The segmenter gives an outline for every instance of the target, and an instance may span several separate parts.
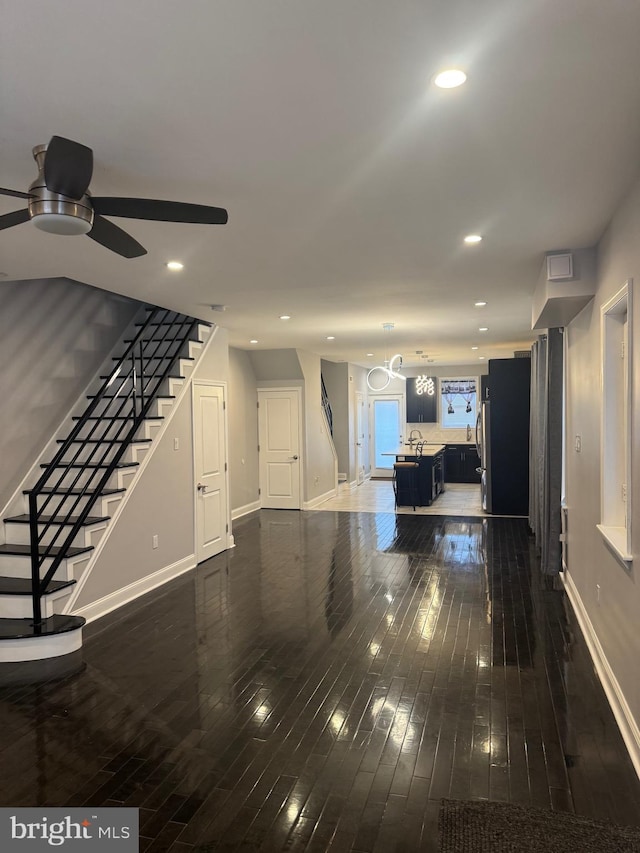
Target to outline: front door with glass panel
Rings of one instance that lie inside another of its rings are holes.
[[[373,477],[385,477],[392,478],[395,459],[395,454],[403,452],[402,441],[402,432],[403,428],[402,409],[405,400],[402,395],[370,396],[370,402],[372,409],[373,440],[371,445],[372,453],[371,468]]]

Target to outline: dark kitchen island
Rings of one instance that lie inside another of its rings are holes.
[[[417,450],[413,452],[394,454],[397,462],[417,462],[417,469],[407,468],[398,470],[395,485],[397,506],[429,506],[444,489],[444,464],[445,445],[430,445],[426,444],[422,445],[421,453]],[[413,477],[416,478],[414,487]]]

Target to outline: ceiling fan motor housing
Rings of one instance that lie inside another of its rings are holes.
[[[79,199],[73,199],[62,194],[50,191],[46,186],[44,176],[44,162],[47,145],[38,145],[33,150],[33,155],[39,170],[38,176],[29,187],[30,197],[28,203],[29,215],[34,225],[40,229],[47,232],[64,235],[76,235],[87,234],[93,226],[94,214],[88,192]]]

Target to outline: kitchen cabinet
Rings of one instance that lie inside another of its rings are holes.
[[[412,506],[415,498],[417,497],[416,506],[429,506],[444,490],[444,457],[445,451],[443,446],[437,449],[429,449],[420,457],[410,454],[398,454],[396,459],[406,461],[418,461],[418,468],[415,472],[411,469],[406,469],[399,471],[395,486],[397,493],[397,503],[401,506]],[[417,496],[413,491],[410,478],[415,474],[417,478]]]
[[[452,483],[480,483],[480,475],[476,470],[480,465],[480,461],[474,445],[458,444],[447,444],[444,455],[445,475],[445,481]]]
[[[432,376],[433,386],[433,394],[424,393],[418,394],[418,377],[411,377],[407,379],[406,388],[406,419],[407,423],[434,423],[438,421],[437,404],[437,379]]]

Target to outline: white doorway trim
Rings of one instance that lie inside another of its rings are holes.
[[[192,380],[191,396],[192,443],[193,453],[192,465],[193,475],[193,510],[194,552],[197,564],[233,546],[234,542],[231,530],[231,516],[229,494],[228,452],[228,422],[226,406],[227,394],[227,383],[223,381],[200,380]],[[197,488],[199,472],[198,467],[197,451],[198,443],[196,409],[196,396],[198,389],[207,387],[220,389],[222,393],[223,410],[219,422],[223,434],[220,440],[222,460],[224,467],[222,474],[223,504],[220,510],[221,522],[224,526],[224,533],[220,533],[219,548],[214,549],[213,553],[203,554],[203,545],[200,541],[198,525],[198,495]]]
[[[302,509],[303,495],[303,470],[302,389],[298,386],[258,387],[258,406],[259,452],[258,457],[261,506],[265,508],[288,509]],[[274,429],[275,445],[270,451],[269,422],[271,416]],[[277,413],[280,419],[276,420],[276,405],[269,405],[270,400],[273,404],[284,401],[290,405],[288,411],[286,405],[277,407]],[[289,421],[287,426],[287,410],[297,423]]]
[[[388,457],[388,467],[382,468],[376,467],[376,452],[377,448],[376,433],[376,418],[375,411],[377,402],[396,402],[398,408],[397,412],[398,418],[397,428],[398,432],[397,444],[393,447],[389,444],[388,451],[402,453],[405,396],[401,394],[374,394],[369,396],[369,400],[371,408],[370,415],[370,428],[371,434],[370,449],[370,468],[372,477],[385,478],[391,479],[393,474],[393,466],[395,459],[391,456]]]

